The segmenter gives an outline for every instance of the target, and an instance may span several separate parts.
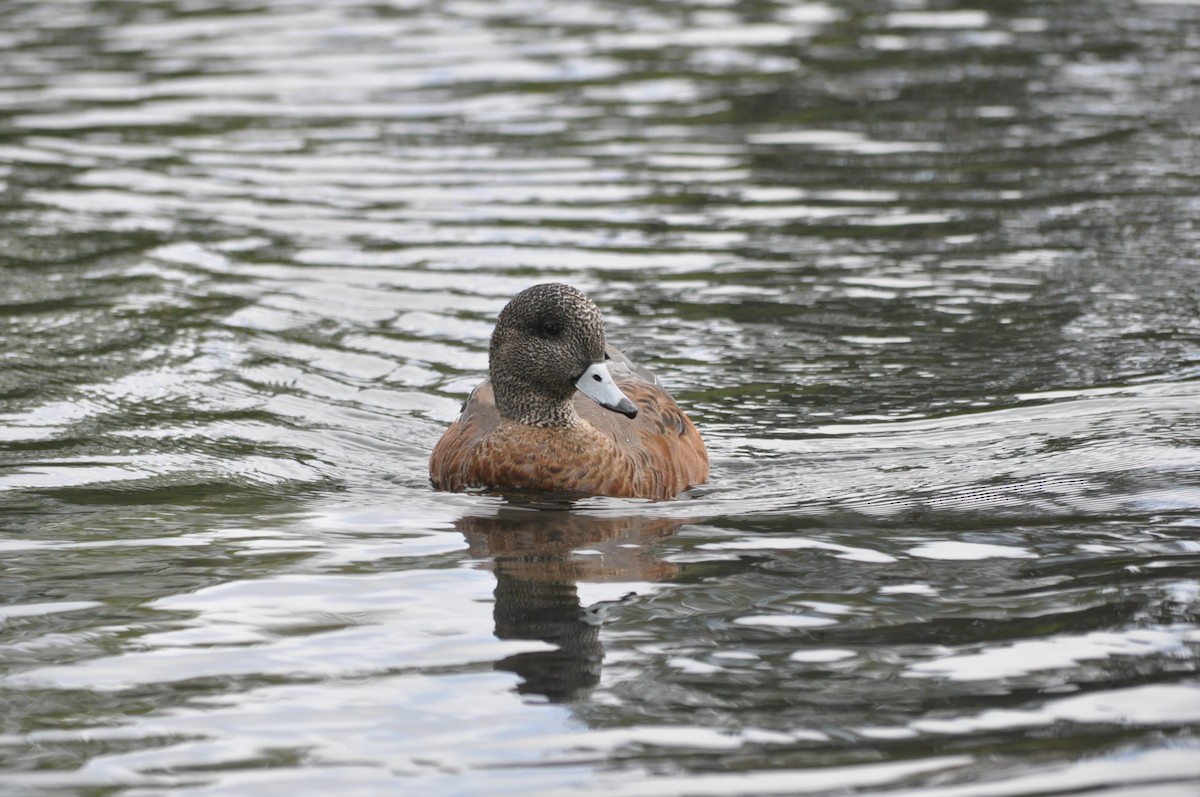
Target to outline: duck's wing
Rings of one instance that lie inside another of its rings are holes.
[[[644,367],[637,364],[621,351],[610,344],[605,344],[605,357],[610,371],[615,381],[621,379],[639,379],[654,385],[661,385],[660,381],[657,376]]]
[[[636,461],[636,478],[641,486],[634,492],[639,496],[660,499],[668,498],[688,487],[704,483],[708,476],[708,460],[705,446],[696,427],[679,407],[654,374],[636,363],[614,347],[606,346],[609,369],[614,381],[638,408],[637,417],[632,419],[605,409],[578,392],[574,396],[575,408],[582,418],[610,438]]]
[[[466,466],[472,449],[502,422],[502,417],[497,409],[490,380],[486,379],[475,388],[464,403],[460,415],[445,432],[433,450],[429,463],[431,480],[435,489],[451,491],[462,490],[466,485],[468,474]]]

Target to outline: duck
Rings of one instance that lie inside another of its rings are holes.
[[[502,309],[490,339],[488,377],[471,392],[460,413],[435,446],[428,466],[433,489],[451,492],[473,490],[666,500],[709,479],[708,452],[698,430],[652,372],[634,363],[606,340],[603,318],[595,303],[577,288],[562,283],[544,283],[522,290]]]

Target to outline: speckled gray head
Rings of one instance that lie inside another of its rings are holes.
[[[577,388],[604,407],[632,418],[638,410],[613,382],[604,361],[605,336],[603,320],[597,307],[585,294],[566,284],[548,283],[531,287],[516,295],[501,312],[491,339],[489,354],[489,370],[498,409],[507,417],[534,426],[567,426],[579,420],[571,404],[571,397]]]

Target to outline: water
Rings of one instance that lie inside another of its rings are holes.
[[[1200,71],[1200,8],[1190,2],[994,3],[458,2],[27,2],[0,7],[0,788],[10,795],[581,794],[1193,795],[1200,782],[1200,156],[1194,82]],[[579,285],[605,312],[611,339],[656,371],[703,430],[713,459],[712,482],[669,504],[591,498],[568,510],[429,491],[427,453],[484,370],[493,317],[517,290],[547,279]]]

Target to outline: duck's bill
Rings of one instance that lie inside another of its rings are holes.
[[[639,409],[620,389],[613,380],[606,364],[602,362],[592,363],[576,382],[576,386],[580,391],[603,407],[635,419]]]

